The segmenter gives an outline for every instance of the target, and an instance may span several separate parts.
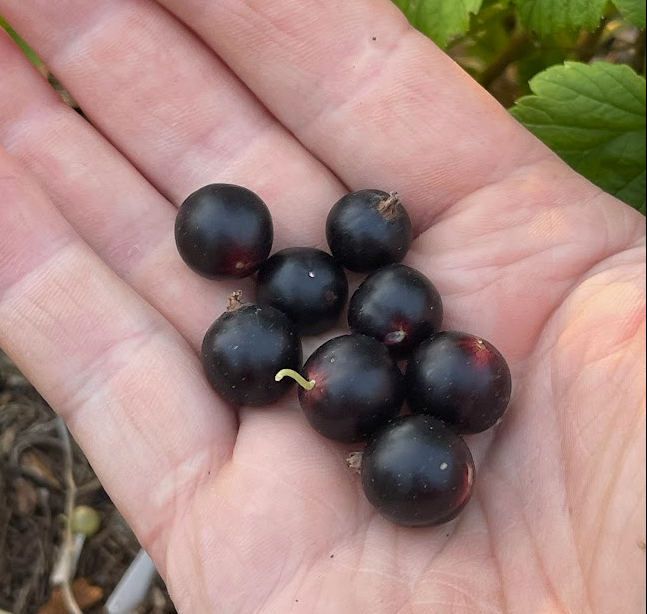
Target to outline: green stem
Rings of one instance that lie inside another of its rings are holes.
[[[285,377],[289,377],[295,380],[300,386],[306,390],[311,390],[315,387],[316,381],[314,380],[307,380],[297,372],[291,369],[282,369],[276,374],[275,379],[277,382],[282,380]]]

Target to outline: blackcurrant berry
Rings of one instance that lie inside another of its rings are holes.
[[[256,271],[267,258],[273,245],[273,224],[269,209],[255,193],[244,187],[228,184],[212,184],[196,190],[183,202],[178,211],[175,224],[175,237],[177,248],[184,262],[195,272],[210,279],[244,278]]]
[[[323,436],[336,441],[349,443],[364,441],[366,437],[377,430],[398,414],[404,399],[403,376],[384,346],[372,338],[361,335],[344,335],[332,339],[322,345],[309,357],[304,366],[298,394],[301,407],[310,425]]]
[[[232,306],[211,325],[204,338],[202,346],[202,358],[207,379],[219,395],[228,402],[240,406],[256,406],[269,404],[277,400],[294,384],[289,380],[277,382],[274,375],[282,368],[300,369],[302,361],[302,345],[295,326],[282,312],[272,307],[247,304],[239,305],[232,299]]]
[[[370,439],[361,459],[361,478],[363,490],[369,502],[387,519],[399,525],[415,527],[434,526],[448,522],[457,517],[470,500],[475,476],[474,462],[467,444],[456,434],[441,422],[430,417],[409,415],[398,418],[383,428]]]
[[[396,358],[406,357],[424,339],[440,329],[443,316],[443,306],[440,294],[430,280],[417,270],[402,264],[393,264],[381,268],[369,275],[351,297],[348,314],[348,323],[353,332],[371,336],[385,344]]]
[[[328,215],[326,225],[326,236],[332,255],[343,267],[355,272],[369,272],[387,264],[399,262],[406,256],[412,241],[412,225],[408,214],[395,193],[389,194],[379,190],[367,189],[351,193],[343,197],[333,206]]]
[[[257,274],[256,297],[257,303],[270,305],[284,312],[296,325],[301,334],[314,335],[332,328],[337,322],[346,302],[348,294],[348,282],[343,268],[328,254],[318,249],[305,247],[283,249],[274,254],[262,264]]]
[[[505,412],[511,396],[511,373],[503,356],[492,344],[474,335],[455,331],[445,331],[436,334],[421,343],[408,362],[406,376],[408,404],[413,412],[429,414],[442,420],[461,433],[479,433],[495,425]]]

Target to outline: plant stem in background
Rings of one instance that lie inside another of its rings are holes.
[[[60,558],[62,562],[60,566],[63,571],[62,576],[59,580],[63,598],[67,609],[70,614],[82,614],[74,596],[70,583],[73,574],[74,556],[74,536],[72,528],[72,522],[76,497],[76,485],[73,474],[73,454],[70,436],[64,421],[59,417],[56,421],[57,430],[62,443],[62,447],[64,455],[64,471],[66,492],[65,497],[65,511],[66,521],[63,544],[61,546]]]
[[[599,49],[599,44],[608,23],[608,18],[604,17],[596,30],[584,33],[576,49],[576,60],[587,63],[596,55]]]
[[[529,32],[522,30],[512,36],[508,43],[494,59],[490,65],[484,70],[479,80],[483,87],[489,88],[496,79],[502,75],[508,66],[524,57],[534,46],[534,42],[532,37]]]
[[[636,41],[635,54],[630,66],[640,74],[645,75],[646,46],[647,38],[647,33],[645,30],[641,30]]]

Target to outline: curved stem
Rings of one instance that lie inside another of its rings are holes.
[[[295,380],[300,386],[306,390],[311,390],[315,387],[316,381],[314,380],[307,380],[297,372],[291,369],[282,369],[276,374],[275,379],[277,382],[282,380],[286,376],[291,378]]]

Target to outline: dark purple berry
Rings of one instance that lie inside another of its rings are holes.
[[[442,420],[460,433],[479,433],[495,425],[503,415],[509,403],[511,392],[511,373],[503,356],[492,344],[474,335],[453,331],[439,332],[421,343],[408,362],[406,376],[408,404],[413,412],[428,414]]]
[[[351,297],[348,314],[348,323],[353,332],[371,336],[385,344],[397,359],[409,355],[421,341],[440,329],[443,316],[443,306],[440,294],[430,280],[417,270],[402,264],[393,264],[381,268],[369,275]]]
[[[361,459],[361,479],[364,492],[369,502],[387,519],[399,525],[415,527],[433,526],[449,522],[459,515],[471,498],[475,476],[474,462],[470,450],[464,440],[441,422],[430,417],[421,415],[399,417],[370,439]]]
[[[304,378],[310,383],[311,389],[299,388],[299,400],[303,411],[310,425],[323,436],[336,441],[348,443],[359,442],[383,426],[398,414],[404,399],[403,376],[383,345],[371,338],[361,335],[343,335],[330,340],[317,349],[306,362],[302,370]]]
[[[336,324],[345,306],[348,294],[348,282],[343,268],[328,254],[318,249],[305,247],[282,249],[261,265],[257,275],[256,296],[257,303],[270,305],[284,312],[296,325],[301,334],[313,335],[326,331]]]
[[[340,199],[332,208],[327,218],[326,227],[327,241],[333,256],[343,267],[355,272],[369,272],[385,265],[402,261],[409,249],[413,238],[411,220],[396,194],[372,189],[367,189],[348,194]]]
[[[190,195],[179,208],[175,224],[175,236],[177,248],[184,262],[195,272],[210,279],[244,278],[256,271],[269,255],[273,242],[273,224],[269,209],[256,194],[244,187],[228,184],[212,184],[199,189]]]
[[[219,395],[228,402],[240,406],[256,406],[270,404],[285,394],[294,383],[289,380],[277,382],[274,376],[281,368],[300,369],[302,361],[302,345],[295,326],[282,312],[270,306],[259,306],[252,304],[244,304],[220,316],[207,331],[202,346],[202,358],[207,379]]]

